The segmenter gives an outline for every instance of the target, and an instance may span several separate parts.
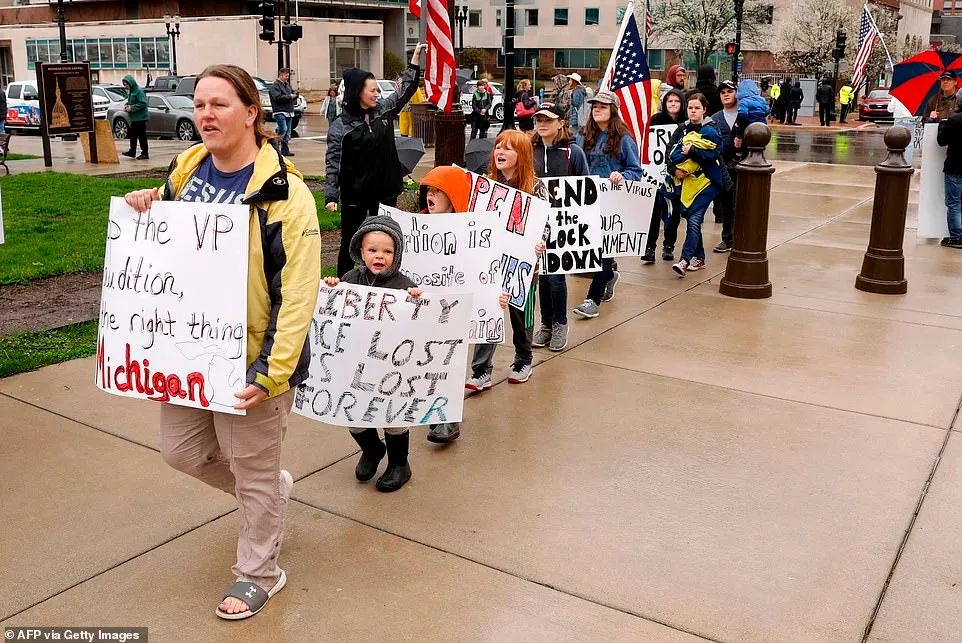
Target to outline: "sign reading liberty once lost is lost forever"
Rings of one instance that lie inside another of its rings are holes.
[[[121,197],[111,199],[106,245],[98,339],[96,385],[108,393],[238,414],[232,407],[239,402],[233,395],[246,387],[248,206],[156,201],[147,212],[137,213]]]
[[[419,298],[410,297],[405,291],[362,286],[341,282],[335,287],[321,286],[310,333],[311,362],[309,379],[297,390],[294,407],[295,413],[329,424],[352,427],[400,427],[461,420],[468,343],[466,338],[469,318],[473,309],[471,293],[426,292]]]

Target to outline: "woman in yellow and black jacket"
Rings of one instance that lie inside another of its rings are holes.
[[[214,610],[218,617],[235,621],[255,615],[286,583],[286,574],[278,565],[286,507],[294,482],[289,472],[280,469],[281,449],[296,386],[306,379],[310,355],[307,340],[320,280],[320,238],[315,201],[295,168],[280,155],[265,127],[257,88],[246,71],[232,65],[213,65],[198,76],[194,98],[194,114],[203,142],[184,151],[173,161],[164,187],[128,193],[126,200],[136,211],[146,211],[155,199],[243,204],[250,207],[247,273],[247,357],[246,388],[234,393],[243,416],[165,403],[161,405],[160,451],[167,464],[235,497],[240,509],[237,560],[230,572],[235,580]],[[223,265],[224,272],[238,269],[233,265]]]

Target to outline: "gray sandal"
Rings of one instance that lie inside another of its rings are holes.
[[[219,617],[226,620],[240,620],[248,618],[258,613],[267,604],[268,600],[285,586],[287,580],[285,571],[281,570],[281,574],[278,580],[270,590],[266,591],[256,584],[248,581],[236,581],[225,594],[222,601],[229,597],[237,598],[248,605],[248,610],[232,614],[221,611],[219,607],[215,610],[215,614]]]

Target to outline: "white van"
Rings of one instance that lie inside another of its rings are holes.
[[[40,122],[40,111],[36,80],[31,80],[11,82],[4,91],[7,99],[7,117],[5,125],[5,130],[38,130]],[[94,94],[93,99],[94,118],[106,118],[109,102],[106,98]]]

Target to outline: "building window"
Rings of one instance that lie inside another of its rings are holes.
[[[468,14],[468,27],[482,27],[482,12],[479,10],[470,10]]]
[[[561,69],[600,69],[600,54],[598,49],[555,49],[554,67]]]
[[[538,26],[539,14],[538,9],[525,9],[526,25],[528,26]]]
[[[647,51],[647,59],[650,70],[663,70],[664,68],[665,51],[661,49],[652,49]]]
[[[530,67],[533,59],[537,63],[539,58],[540,50],[535,48],[526,49],[524,48],[515,49],[514,63],[516,67]],[[498,50],[497,66],[501,68],[505,67],[505,58],[502,51]]]
[[[329,41],[331,66],[330,77],[336,79],[341,77],[345,69],[353,68],[370,69],[371,58],[370,54],[371,46],[371,38],[356,36],[330,36]]]
[[[89,61],[92,69],[126,69],[139,70],[148,67],[152,69],[170,69],[169,42],[167,36],[137,38],[104,38],[68,39],[67,44],[68,61]],[[46,39],[44,40],[27,40],[26,45],[28,69],[35,69],[37,62],[51,63],[60,61],[60,39]]]
[[[502,24],[502,9],[496,9],[496,15],[495,13],[496,22],[496,26],[501,28]]]
[[[585,26],[595,26],[599,25],[599,8],[585,8]]]
[[[568,26],[568,8],[556,8],[554,11],[554,26]]]

